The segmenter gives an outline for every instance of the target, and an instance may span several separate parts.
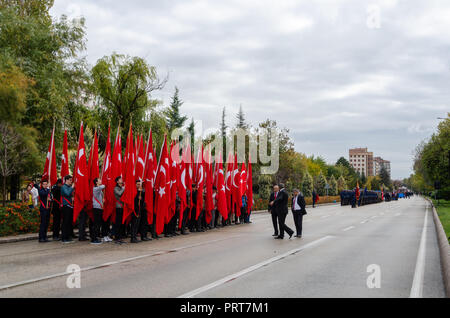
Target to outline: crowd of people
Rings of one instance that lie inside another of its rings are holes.
[[[39,243],[48,243],[47,233],[51,217],[53,217],[52,234],[53,240],[71,244],[76,238],[80,241],[91,241],[91,244],[101,244],[107,242],[114,242],[118,244],[124,244],[126,238],[130,238],[130,243],[137,243],[141,241],[148,241],[161,238],[156,234],[154,221],[149,223],[149,219],[156,220],[156,215],[154,211],[153,217],[148,218],[145,198],[146,194],[141,180],[137,180],[135,185],[137,192],[134,202],[134,209],[129,222],[123,222],[124,205],[121,198],[125,190],[123,178],[118,176],[115,180],[116,185],[114,189],[115,207],[113,215],[104,220],[103,215],[105,185],[102,185],[100,179],[93,180],[92,191],[92,208],[87,207],[81,211],[77,224],[73,224],[73,197],[75,189],[72,175],[67,175],[62,179],[58,179],[55,185],[50,188],[47,180],[41,180],[40,185],[33,183],[29,184],[23,195],[23,200],[31,208],[39,206],[40,216]],[[186,194],[188,205],[184,211],[180,211],[180,198],[176,195],[176,211],[173,217],[165,223],[163,237],[169,237],[188,234],[194,232],[201,232],[235,224],[250,224],[251,209],[247,209],[247,197],[245,193],[242,197],[242,206],[239,213],[230,211],[226,221],[217,208],[217,188],[213,186],[213,201],[214,207],[210,214],[210,219],[208,223],[204,204],[200,214],[197,218],[196,211],[198,192],[197,184],[192,184],[192,194],[188,189]],[[74,228],[78,228],[78,235],[75,234]]]

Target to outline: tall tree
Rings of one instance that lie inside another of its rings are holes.
[[[180,108],[183,104],[184,102],[180,100],[179,95],[179,91],[178,87],[175,87],[175,92],[172,98],[172,101],[170,105],[164,112],[164,114],[166,118],[168,131],[169,131],[169,135],[174,131],[172,130],[179,128],[183,127],[183,126],[187,119],[187,116],[181,116],[180,112]]]
[[[311,175],[307,172],[306,173],[303,180],[302,187],[303,194],[305,197],[310,196],[312,195],[313,185],[313,179]]]
[[[390,186],[391,184],[391,180],[390,176],[388,172],[384,166],[382,166],[380,171],[380,175],[379,176],[381,180],[381,184],[383,184],[387,186]],[[374,188],[373,185],[372,188]]]
[[[116,126],[121,122],[123,127],[128,127],[133,119],[133,125],[138,129],[142,129],[145,116],[152,108],[155,108],[158,102],[150,99],[152,92],[162,89],[165,85],[167,78],[161,80],[158,75],[155,67],[149,65],[143,58],[137,57],[133,57],[114,53],[110,56],[106,56],[97,61],[96,65],[92,68],[92,90],[100,99],[99,111],[111,119],[111,125]],[[125,140],[126,136],[125,129],[122,133],[122,139]]]
[[[243,111],[242,105],[241,104],[238,113],[237,112],[236,117],[237,121],[236,128],[241,129],[248,129],[248,124],[247,124],[245,119],[245,115]]]

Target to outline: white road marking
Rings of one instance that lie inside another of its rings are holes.
[[[396,214],[395,215],[395,216],[399,216],[403,213],[398,213]]]
[[[193,244],[172,249],[162,250],[164,251],[158,251],[151,253],[129,258],[119,260],[105,263],[98,265],[89,266],[81,269],[80,273],[81,272],[97,269],[109,266],[128,262],[145,258],[155,256],[161,255],[186,249],[204,245],[216,242],[227,240],[233,238],[241,237],[241,235],[237,235],[229,238],[215,240]],[[72,273],[63,272],[31,279],[0,286],[0,291],[11,288],[21,286],[54,278],[61,277],[72,274]]]
[[[285,253],[244,269],[236,273],[227,276],[214,282],[194,290],[177,297],[178,298],[191,298],[212,289],[216,287],[224,284],[237,278],[242,276],[282,259],[306,249],[310,248],[323,242],[329,239],[333,238],[333,236],[326,236],[319,239],[309,243],[305,245]]]
[[[426,246],[426,239],[428,218],[428,205],[425,214],[424,223],[419,248],[416,264],[413,282],[410,294],[410,298],[422,298],[423,285],[423,281],[425,268]]]
[[[355,226],[351,226],[342,230],[345,232],[351,230],[355,228]]]
[[[364,224],[368,222],[370,220],[363,220],[363,221],[359,223]]]
[[[371,219],[373,219],[377,218],[377,216],[372,216]]]
[[[325,215],[321,217],[322,219],[327,218],[331,215]]]

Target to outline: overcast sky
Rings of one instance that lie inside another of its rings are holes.
[[[368,147],[375,155],[391,161],[392,177],[396,179],[410,176],[412,163],[412,151],[419,142],[432,134],[438,123],[437,117],[445,117],[450,108],[450,1],[396,0],[372,1],[350,0],[293,1],[237,0],[216,1],[80,0],[75,1],[56,0],[52,13],[55,17],[65,14],[71,17],[84,16],[86,20],[88,44],[86,55],[92,65],[100,58],[113,52],[145,57],[149,64],[156,66],[162,76],[169,73],[170,79],[164,90],[154,96],[168,104],[175,86],[179,86],[181,99],[185,102],[182,110],[186,115],[202,121],[205,128],[218,126],[223,105],[227,107],[228,125],[235,125],[235,115],[241,103],[249,122],[254,125],[268,118],[277,120],[278,125],[290,129],[297,151],[323,157],[331,164],[344,155],[348,160],[348,149],[352,147]]]

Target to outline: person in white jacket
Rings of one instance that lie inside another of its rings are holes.
[[[38,205],[38,199],[39,195],[37,186],[39,186],[35,183],[32,183],[32,187],[31,191],[33,203],[34,207],[37,207]]]

